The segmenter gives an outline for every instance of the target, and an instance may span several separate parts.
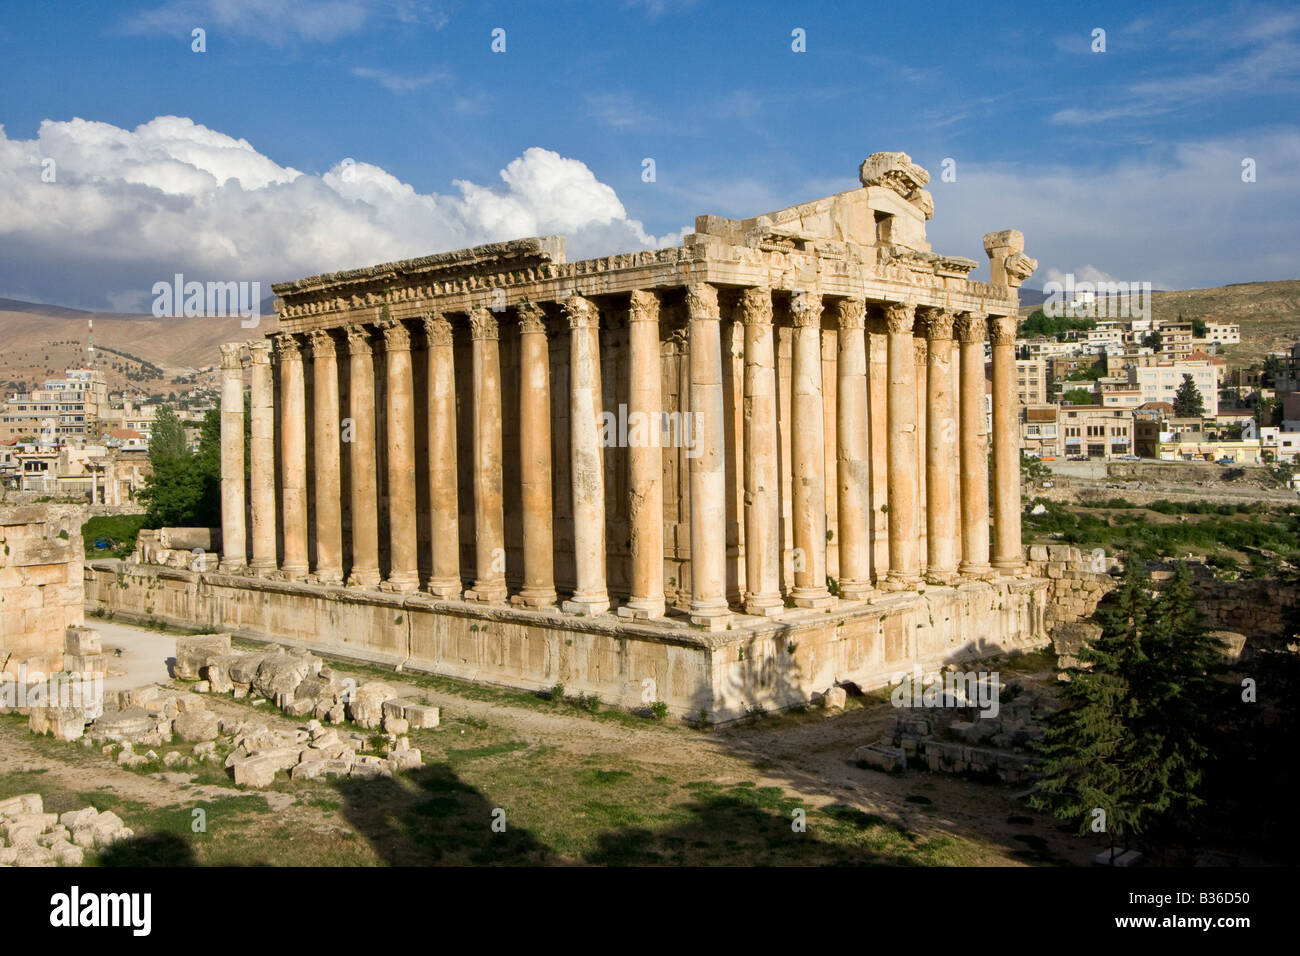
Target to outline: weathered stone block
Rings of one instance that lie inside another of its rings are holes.
[[[231,634],[209,635],[186,636],[177,638],[174,671],[176,678],[183,680],[199,680],[202,676],[202,669],[216,659],[231,654]]]

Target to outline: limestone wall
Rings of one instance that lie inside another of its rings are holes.
[[[65,628],[80,626],[84,620],[82,523],[85,509],[78,506],[44,504],[0,507],[0,670],[15,674],[20,663],[27,662],[29,670],[48,672],[62,669]]]
[[[596,694],[607,703],[633,709],[661,699],[675,715],[695,717],[703,710],[715,721],[742,716],[754,708],[777,709],[807,703],[813,694],[849,681],[864,689],[882,686],[900,672],[1045,645],[1046,582],[1031,580],[994,584],[980,583],[892,595],[873,605],[848,605],[844,610],[791,612],[787,621],[756,620],[729,631],[707,632],[690,627],[682,620],[636,625],[610,616],[581,618],[503,607],[436,601],[427,596],[393,594],[100,561],[86,569],[87,604],[126,619],[149,619],[306,647],[314,651],[517,688],[544,689],[563,682],[568,693]]]

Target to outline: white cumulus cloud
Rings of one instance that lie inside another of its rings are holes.
[[[42,122],[35,140],[10,139],[0,125],[0,295],[87,308],[147,308],[151,286],[180,272],[197,281],[262,281],[265,295],[271,282],[532,235],[565,234],[571,259],[644,249],[679,242],[683,232],[656,238],[628,214],[616,193],[581,162],[535,146],[508,163],[493,186],[457,180],[451,193],[421,193],[378,166],[343,158],[321,176],[277,164],[248,143],[178,116],[160,116],[132,130],[81,119]]]

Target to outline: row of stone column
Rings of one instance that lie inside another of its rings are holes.
[[[420,587],[416,513],[417,481],[425,481],[432,519],[429,594],[495,603],[506,600],[501,379],[497,314],[479,307],[471,312],[475,563],[473,585],[463,594],[459,556],[455,375],[451,325],[442,315],[427,317],[427,471],[417,475],[411,334],[400,322],[379,322],[385,353],[386,470],[390,567],[381,580],[376,396],[370,336],[361,325],[346,328],[351,387],[346,417],[340,406],[335,340],[325,330],[309,333],[313,366],[313,459],[309,470],[303,347],[293,335],[274,337],[280,372],[281,515],[276,513],[274,391],[268,341],[251,342],[251,569],[265,574],[277,571],[277,516],[283,545],[282,576],[329,584],[344,583],[340,421],[350,417],[352,548],[347,584],[406,592]],[[1015,440],[1014,317],[995,317],[992,326],[996,554],[990,563],[984,376],[985,316],[888,302],[868,337],[865,301],[840,298],[833,303],[837,323],[836,446],[840,596],[854,601],[869,597],[875,587],[910,590],[920,582],[921,462],[924,466],[927,580],[941,584],[1020,567],[1018,450]],[[691,621],[705,627],[724,627],[731,613],[726,594],[726,498],[722,348],[717,288],[700,282],[687,287],[689,405],[699,442],[689,462]],[[781,614],[781,513],[773,310],[769,288],[744,289],[739,304],[744,330],[744,462],[745,612]],[[827,585],[826,459],[821,345],[823,300],[811,292],[792,296],[791,453],[795,606],[817,608],[834,603]],[[598,308],[576,294],[561,304],[570,328],[569,415],[576,588],[562,610],[587,615],[608,611]],[[527,300],[518,306],[523,588],[510,600],[534,608],[554,608],[550,366],[544,310]],[[662,452],[656,440],[629,448],[632,593],[619,615],[652,619],[664,614]],[[246,560],[241,346],[222,346],[223,569],[241,570]],[[636,290],[628,297],[630,412],[658,422],[662,407],[658,294]],[[874,516],[882,484],[887,497],[888,575],[877,574]],[[928,355],[921,416],[912,340],[923,334]],[[885,422],[875,420],[869,363],[885,373]],[[314,481],[314,555],[308,555],[307,474]],[[953,396],[951,371],[954,329],[959,343],[960,395]],[[881,424],[887,453],[887,475],[878,472]]]

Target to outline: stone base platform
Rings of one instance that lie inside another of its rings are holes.
[[[189,571],[101,560],[86,566],[86,610],[113,611],[115,619],[150,620],[308,648],[314,652],[521,689],[541,690],[562,682],[569,693],[597,694],[606,703],[632,709],[663,700],[674,715],[723,722],[744,716],[755,709],[776,710],[808,703],[813,694],[850,681],[863,690],[881,687],[917,666],[928,672],[949,663],[1048,645],[1044,621],[1049,581],[1039,578],[1017,578],[880,594],[870,602],[837,601],[831,608],[789,609],[779,618],[734,614],[726,631],[695,628],[681,611],[655,621],[628,620],[612,612],[582,617],[513,606],[437,600],[429,596]]]

